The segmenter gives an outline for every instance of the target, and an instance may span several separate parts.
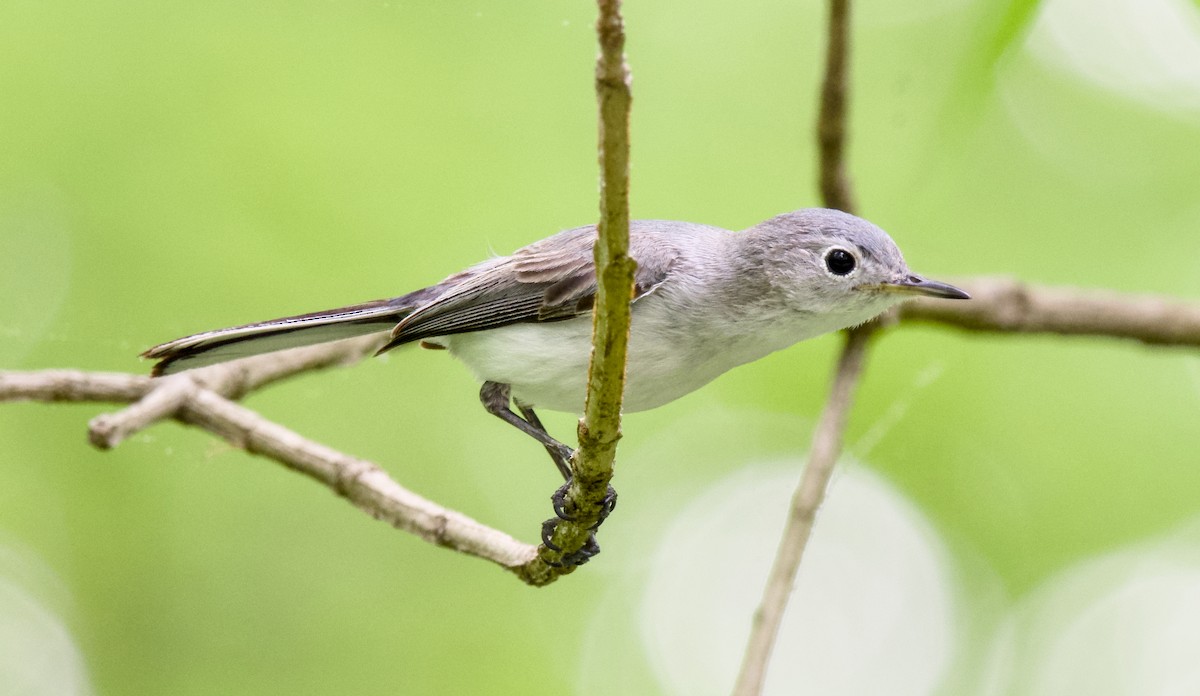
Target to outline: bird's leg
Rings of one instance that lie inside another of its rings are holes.
[[[571,448],[554,441],[558,447],[543,443],[548,453],[565,481],[572,478],[569,462],[574,453]],[[534,428],[544,433],[548,432],[533,409],[533,408],[514,398],[513,402],[527,423]]]
[[[553,495],[551,499],[556,516],[544,522],[541,537],[546,547],[554,551],[562,550],[552,540],[553,533],[560,520],[573,520],[574,516],[566,510],[566,496],[573,477],[568,463],[574,453],[572,449],[550,436],[532,407],[512,399],[510,385],[490,381],[484,383],[480,392],[480,399],[486,410],[540,442],[550,455],[565,482]],[[592,533],[582,548],[574,554],[563,557],[562,564],[581,565],[599,552],[600,548]],[[610,486],[602,503],[597,522],[592,528],[593,533],[614,509],[617,497],[615,490]],[[524,418],[513,412],[511,406],[514,402]]]
[[[553,508],[557,517],[547,520],[543,523],[542,540],[545,545],[552,550],[561,550],[551,539],[559,520],[571,520],[575,517],[566,511],[566,495],[573,478],[568,462],[560,459],[556,451],[547,446],[548,451],[563,475],[565,483],[557,489],[551,498]],[[592,532],[582,549],[569,559],[564,559],[563,563],[573,565],[581,565],[599,552],[600,548],[595,539],[594,533],[615,508],[617,497],[615,489],[610,485],[601,504],[596,523],[590,528]],[[514,398],[513,402],[529,424],[545,432],[545,429],[533,408]]]
[[[484,383],[480,392],[480,399],[486,410],[535,439],[543,445],[565,479],[570,479],[570,469],[567,463],[573,454],[573,449],[551,437],[529,407],[518,405],[527,419],[523,419],[510,409],[511,389],[510,385],[490,381]]]
[[[569,465],[569,456],[565,462],[560,458],[557,451],[547,446],[547,448],[563,476],[566,482],[552,497],[552,501],[556,514],[563,519],[571,519],[564,509],[566,492],[569,484],[573,477]],[[598,522],[593,526],[593,530],[598,528],[615,507],[617,496],[615,489],[610,485],[603,500]],[[536,428],[546,432],[538,416],[530,406],[524,404],[514,398],[514,402],[527,422]]]

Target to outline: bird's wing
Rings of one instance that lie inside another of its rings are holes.
[[[595,227],[589,226],[569,230],[522,248],[510,256],[486,261],[443,281],[444,292],[434,300],[416,309],[394,328],[391,340],[381,351],[418,339],[489,329],[516,323],[558,321],[589,313],[595,300],[596,284],[593,251]],[[631,238],[631,254],[638,263],[635,279],[634,300],[649,294],[668,277],[677,255],[675,249],[642,235]]]

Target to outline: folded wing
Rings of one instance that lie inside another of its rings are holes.
[[[433,337],[484,330],[517,323],[561,321],[590,313],[595,300],[596,284],[593,250],[595,227],[589,226],[569,230],[522,248],[510,256],[490,260],[449,278],[437,286],[441,291],[436,298],[414,310],[392,330],[392,339],[379,352],[410,342]],[[639,264],[635,275],[634,300],[649,294],[668,277],[676,255],[667,250],[647,248],[651,240],[633,237],[632,255]]]

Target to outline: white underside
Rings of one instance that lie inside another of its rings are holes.
[[[789,325],[779,321],[742,336],[717,335],[701,326],[666,335],[661,331],[646,332],[647,326],[662,327],[665,322],[657,313],[668,311],[647,297],[635,307],[629,347],[624,410],[630,412],[655,408],[698,389],[733,367],[750,362],[804,339],[848,326],[845,320],[828,325],[816,325],[810,320]],[[479,380],[511,384],[514,397],[531,406],[576,413],[583,412],[592,336],[592,319],[587,316],[561,322],[517,324],[485,331],[442,337],[429,341],[443,345],[471,369]],[[850,323],[866,321],[870,314]],[[679,329],[677,315],[672,323]]]

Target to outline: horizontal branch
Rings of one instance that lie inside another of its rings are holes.
[[[187,375],[192,381],[224,396],[237,399],[252,391],[290,376],[328,367],[351,364],[372,353],[384,339],[376,335],[276,352],[189,371]],[[0,402],[22,400],[45,401],[71,401],[132,402],[140,399],[165,381],[140,375],[69,370],[44,370],[34,372],[0,371]]]
[[[958,284],[973,296],[970,302],[955,302],[921,299],[903,305],[900,311],[900,321],[939,323],[970,331],[1002,333],[1042,333],[1132,339],[1146,344],[1200,347],[1200,304],[1162,296],[1121,294],[1113,291],[1031,285],[1014,279],[985,277],[963,280]]]
[[[133,404],[120,411],[95,417],[89,427],[89,440],[100,449],[109,449],[132,434],[166,417],[199,427],[251,453],[270,458],[329,487],[373,517],[414,534],[431,543],[492,561],[524,578],[537,553],[536,548],[455,511],[444,508],[404,488],[376,464],[347,455],[303,437],[226,398],[225,394],[235,397],[290,375],[353,361],[374,350],[380,341],[377,336],[270,354],[157,379],[139,375],[59,370],[32,372],[0,372],[0,402],[24,400],[47,402],[128,402]]]
[[[91,372],[79,370],[44,370],[30,372],[0,371],[0,402],[14,401],[65,402],[133,402],[145,396],[155,384],[151,377],[121,373]]]
[[[210,366],[159,379],[142,377],[136,386],[142,392],[131,399],[111,399],[115,401],[136,401],[133,405],[120,412],[98,416],[89,425],[89,440],[95,446],[102,449],[111,449],[128,437],[160,420],[173,417],[195,388],[202,387],[228,398],[237,399],[254,390],[294,375],[327,367],[351,364],[374,352],[386,340],[379,336],[367,336],[347,340],[293,349]]]

